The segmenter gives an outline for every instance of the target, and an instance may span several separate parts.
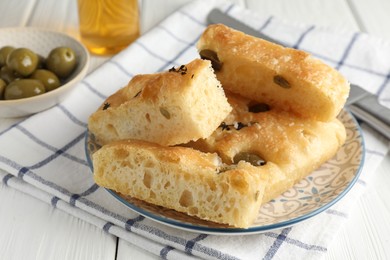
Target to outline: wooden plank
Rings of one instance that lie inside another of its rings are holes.
[[[347,0],[350,6],[350,7],[359,23],[362,31],[366,32],[370,34],[390,41],[390,14],[389,16],[390,8],[390,1],[380,0],[369,0],[371,1],[363,0]]]
[[[337,235],[324,258],[325,260],[336,259],[390,259],[390,252],[388,247],[390,224],[389,220],[390,216],[390,206],[388,202],[390,195],[390,177],[389,173],[390,165],[390,153],[380,166],[363,196],[357,201],[357,205],[349,212],[349,217],[345,224]]]
[[[39,0],[36,4],[35,9],[28,22],[28,26],[39,27],[64,32],[73,36],[78,35],[78,26],[77,5],[77,1],[67,1],[45,0]]]
[[[1,184],[0,185],[0,259],[89,259],[93,260],[98,259],[114,259],[116,248],[116,237],[108,234],[96,227],[84,221],[74,217],[64,212],[14,189]]]
[[[36,0],[20,0],[16,1],[0,1],[0,27],[17,27],[26,25],[31,14],[34,10],[34,7],[36,3]]]
[[[268,16],[272,15],[279,19],[283,19],[290,22],[295,23],[314,24],[318,26],[329,27],[333,27],[338,30],[358,30],[359,27],[352,14],[348,5],[345,1],[335,0],[329,0],[325,1],[321,0],[296,0],[292,1],[288,0],[246,0],[248,8],[260,14],[261,15]]]
[[[190,2],[192,0],[181,0],[169,1],[147,0],[143,0],[141,6],[140,5],[141,11],[141,34],[146,32],[155,26],[169,15],[184,5]]]
[[[173,0],[169,1],[153,0],[143,0],[141,6],[140,5],[142,15],[141,16],[141,32],[143,33],[149,30],[155,26],[164,19],[177,10],[186,4],[190,3],[192,0]],[[245,0],[231,0],[230,2],[234,3],[238,5],[245,6]]]

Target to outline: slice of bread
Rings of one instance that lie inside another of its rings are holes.
[[[349,82],[337,71],[304,51],[284,47],[240,32],[220,24],[207,27],[197,44],[198,49],[202,56],[208,58],[213,61],[217,76],[224,88],[232,92],[260,102],[264,102],[273,107],[292,112],[301,117],[309,118],[314,120],[327,121],[333,120],[338,114],[344,105],[349,93]]]
[[[166,72],[144,75],[138,75],[133,78],[126,87],[121,89],[107,99],[96,112],[89,117],[88,128],[95,136],[97,141],[102,145],[113,141],[127,139],[137,139],[149,141],[164,145],[174,145],[208,137],[218,126],[231,110],[223,90],[212,69],[209,61],[197,59],[190,63],[177,68],[173,68]]]
[[[252,224],[258,213],[267,181],[266,175],[259,174],[255,167],[246,162],[241,162],[234,166],[226,167],[222,164],[220,158],[215,154],[205,153],[184,147],[168,147],[148,142],[136,140],[128,140],[109,143],[93,154],[94,178],[97,184],[123,194],[158,205],[204,219],[237,227],[246,228]]]

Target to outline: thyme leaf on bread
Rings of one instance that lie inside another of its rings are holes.
[[[109,108],[110,106],[111,105],[107,102],[105,102],[103,106],[102,110],[105,110]]]
[[[180,67],[176,69],[174,66],[170,69],[167,71],[172,72],[176,72],[182,74],[180,75],[185,75],[187,72],[187,67],[185,65],[181,65]]]
[[[233,128],[236,130],[240,130],[245,127],[251,126],[252,124],[253,123],[245,124],[241,122],[235,122],[232,124],[226,124],[226,122],[222,122],[219,127],[222,128],[222,131],[225,130],[229,131],[230,130]]]
[[[141,90],[132,98],[135,98],[139,96],[141,94],[142,90]]]

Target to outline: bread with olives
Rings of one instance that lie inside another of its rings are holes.
[[[264,102],[273,107],[292,112],[301,117],[309,118],[314,120],[327,121],[333,120],[338,114],[344,105],[349,93],[349,83],[339,72],[318,59],[303,51],[284,47],[240,32],[221,24],[215,24],[208,26],[197,43],[197,47],[202,57],[212,60],[215,66],[217,77],[225,89],[260,102]]]
[[[133,77],[129,84],[106,99],[96,112],[91,115],[88,122],[88,128],[95,136],[98,143],[105,144],[114,141],[126,139],[138,139],[157,143],[163,145],[174,145],[208,137],[226,117],[231,110],[219,81],[216,78],[213,70],[209,61],[196,59],[188,64],[161,73],[140,75]]]
[[[217,153],[225,164],[235,164],[244,159],[256,166],[258,174],[267,176],[269,180],[263,198],[263,203],[275,198],[316,169],[322,164],[333,157],[346,140],[346,133],[344,125],[336,118],[327,122],[317,121],[295,116],[285,111],[268,106],[263,103],[258,103],[235,94],[227,93],[228,101],[234,109],[221,125],[210,137],[186,144],[188,146],[203,152],[212,153]],[[269,165],[276,167],[278,171],[270,170]]]
[[[246,228],[250,226],[257,216],[261,204],[264,191],[267,182],[266,175],[259,173],[256,167],[244,161],[229,167],[221,163],[219,156],[214,153],[204,153],[187,147],[172,147],[162,146],[154,143],[136,140],[126,140],[111,143],[104,146],[93,155],[94,180],[99,185],[111,189],[121,194],[157,205],[183,212],[191,216],[196,216],[202,219],[237,227]]]

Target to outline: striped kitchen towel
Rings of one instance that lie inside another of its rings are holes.
[[[390,44],[361,33],[338,32],[323,28],[286,22],[273,17],[262,17],[225,1],[195,1],[177,11],[126,49],[111,59],[81,81],[68,99],[53,108],[30,117],[0,132],[0,178],[4,184],[51,204],[53,206],[91,223],[108,232],[164,258],[171,259],[183,259],[197,257],[212,259],[309,259],[323,255],[343,222],[348,220],[349,210],[369,182],[370,173],[378,166],[388,149],[387,141],[373,130],[362,123],[362,131],[365,142],[365,163],[358,180],[349,193],[336,204],[316,216],[296,225],[249,235],[237,234],[233,236],[190,232],[153,221],[131,210],[115,199],[105,190],[99,187],[94,183],[85,153],[85,138],[88,116],[97,109],[106,97],[127,84],[134,75],[162,71],[188,62],[198,56],[195,45],[206,26],[206,16],[211,9],[216,7],[256,29],[291,46],[305,50],[341,71],[352,82],[357,83],[378,96],[385,105],[390,106],[390,58]]]

